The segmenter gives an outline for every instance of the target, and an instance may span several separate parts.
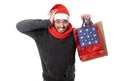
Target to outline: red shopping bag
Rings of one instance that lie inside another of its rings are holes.
[[[107,50],[105,40],[104,33],[103,29],[102,22],[98,22],[93,24],[88,23],[88,27],[86,27],[85,28],[84,23],[83,21],[82,27],[74,30],[74,34],[77,50],[81,61],[85,61],[96,58],[103,56],[106,56],[107,54]]]

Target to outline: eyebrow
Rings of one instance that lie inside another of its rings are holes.
[[[58,20],[54,20],[57,21],[61,21],[61,19],[56,19]],[[68,20],[64,19],[63,20],[63,21],[67,21],[68,23]]]

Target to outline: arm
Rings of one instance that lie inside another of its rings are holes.
[[[34,19],[25,20],[18,22],[16,26],[19,31],[32,37],[36,37],[37,36],[41,33],[42,33],[42,30],[46,29],[51,25],[53,24],[54,15],[56,11],[57,10],[52,10],[54,11],[50,12],[50,18],[48,20]]]
[[[20,30],[18,31],[25,33],[23,32],[27,32],[39,29],[44,29],[49,27],[47,26],[51,26],[49,25],[53,24],[53,22],[54,16],[57,10],[55,9],[54,11],[53,9],[50,13],[50,18],[47,20],[42,20],[38,19],[34,20],[32,19],[20,21],[20,22],[16,24],[18,25],[16,25],[18,30]]]
[[[49,25],[50,27],[51,23],[50,20],[45,20],[35,19],[37,20],[33,19],[28,19],[30,20],[25,20],[18,22],[16,26],[19,31],[23,33],[27,33],[28,32],[40,29],[47,29]]]

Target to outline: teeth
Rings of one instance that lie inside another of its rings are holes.
[[[59,28],[59,30],[63,30],[63,28]]]

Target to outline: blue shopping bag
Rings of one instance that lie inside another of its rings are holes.
[[[82,47],[87,46],[93,45],[98,43],[98,35],[96,31],[96,27],[95,27],[91,25],[93,23],[89,22],[88,23],[87,27],[84,26],[85,22],[83,20],[82,27],[78,29],[78,32],[79,42]]]

